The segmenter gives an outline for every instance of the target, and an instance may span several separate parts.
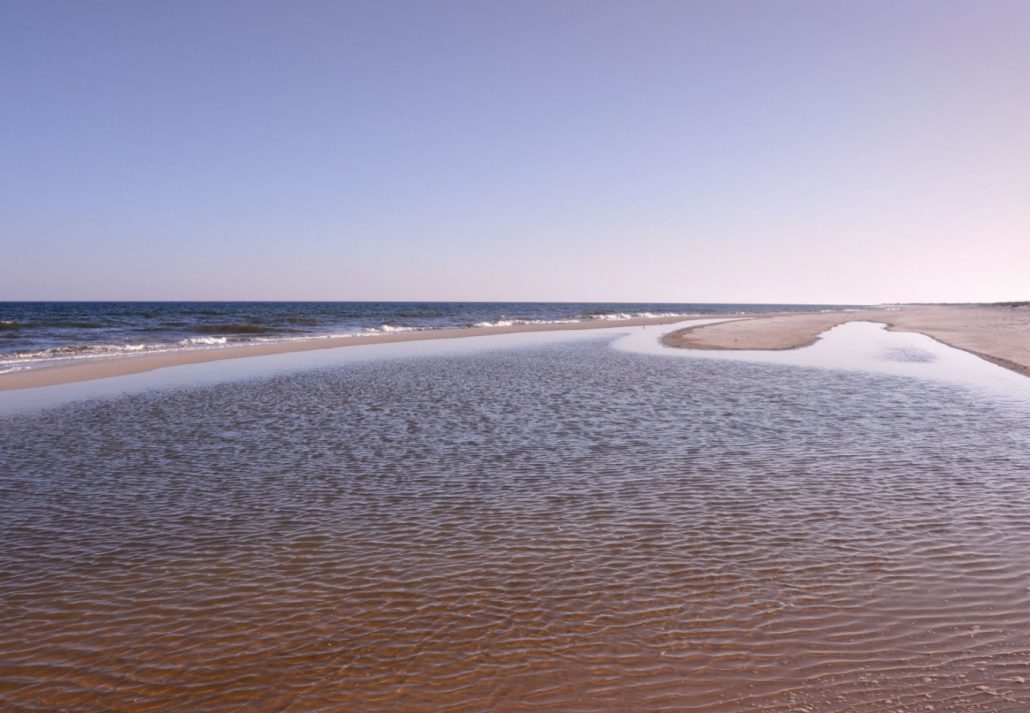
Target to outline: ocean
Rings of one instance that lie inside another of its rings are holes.
[[[841,327],[822,341],[829,358],[820,364],[765,363],[676,352],[657,346],[658,329],[598,330],[384,344],[200,364],[109,380],[39,390],[74,397],[0,417],[0,704],[3,710],[149,711],[566,711],[772,711],[1027,711],[1030,699],[1030,398],[1011,385],[1020,377],[923,337],[886,332],[863,324]],[[976,370],[1005,375],[999,390],[978,387]]]
[[[762,305],[740,304],[473,302],[0,302],[0,372],[66,361],[189,349],[208,349],[241,344],[317,338],[356,336],[403,331],[525,324],[552,324],[652,316],[719,315],[740,312],[794,311],[830,309],[833,305]]]

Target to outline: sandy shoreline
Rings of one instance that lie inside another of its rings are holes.
[[[536,324],[427,330],[351,337],[317,338],[287,342],[276,342],[204,349],[175,351],[97,359],[70,364],[60,364],[0,374],[0,391],[41,387],[141,373],[168,367],[231,359],[372,344],[483,336],[514,333],[594,329],[661,325],[693,320],[717,318],[722,315],[699,315],[695,317],[654,317],[619,320],[596,320],[574,323]],[[730,319],[737,315],[725,315]]]
[[[662,341],[669,346],[694,349],[745,350],[791,349],[807,346],[816,341],[821,333],[839,324],[851,321],[871,321],[885,323],[892,331],[907,331],[921,333],[949,346],[972,353],[1005,368],[1030,376],[1030,308],[1021,306],[969,305],[905,305],[895,308],[858,312],[843,312],[761,315],[749,316],[741,320],[681,329],[668,335]]]
[[[890,330],[918,332],[951,346],[974,354],[1003,367],[1030,377],[1030,308],[986,305],[908,305],[861,311],[659,317],[571,323],[442,329],[351,337],[322,338],[106,358],[29,369],[0,374],[0,391],[35,388],[146,372],[167,367],[249,357],[372,344],[484,336],[515,333],[631,327],[668,324],[725,317],[726,321],[681,329],[664,336],[663,343],[671,347],[717,350],[776,350],[800,348],[816,342],[822,332],[849,321],[873,321],[887,324]]]

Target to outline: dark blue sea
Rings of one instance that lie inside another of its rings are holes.
[[[834,305],[639,303],[465,302],[0,302],[0,373],[58,360],[104,357],[142,352],[213,348],[244,343],[364,335],[387,332],[525,324],[569,323],[639,317],[722,314],[771,311],[801,311],[847,307]]]

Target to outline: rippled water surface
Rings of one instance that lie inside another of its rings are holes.
[[[95,711],[1026,711],[1030,701],[1030,408],[946,383],[896,376],[631,353],[612,349],[601,339],[512,350],[367,362],[235,383],[142,393],[1,419],[0,474],[0,710]]]

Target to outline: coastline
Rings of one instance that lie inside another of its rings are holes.
[[[0,391],[28,389],[142,373],[164,368],[232,359],[373,344],[485,336],[518,333],[637,327],[705,320],[705,324],[683,328],[665,335],[661,341],[667,347],[705,350],[774,350],[799,349],[817,342],[823,332],[850,321],[883,322],[890,331],[918,332],[950,346],[973,354],[999,366],[1030,377],[1030,308],[995,305],[901,305],[889,308],[857,311],[749,313],[726,315],[720,322],[710,322],[715,315],[643,317],[620,320],[435,329],[368,335],[309,339],[162,352],[127,356],[107,357],[43,366],[0,374]]]
[[[688,321],[712,319],[713,315],[699,315],[690,317],[644,317],[621,320],[600,320],[566,323],[435,329],[357,336],[306,339],[302,340],[238,345],[204,349],[196,349],[104,358],[100,357],[78,363],[67,363],[43,366],[0,374],[0,391],[35,388],[135,374],[169,367],[223,360],[362,345],[440,339],[448,339],[516,333],[634,327],[671,324]],[[737,319],[740,315],[726,315],[727,319]]]
[[[868,321],[884,323],[889,330],[920,333],[948,346],[968,352],[997,365],[1030,377],[1030,309],[1003,305],[900,305],[894,308],[859,312],[840,312],[762,315],[746,316],[738,320],[681,329],[664,336],[663,344],[670,347],[707,350],[778,350],[802,348],[815,342],[823,332],[845,322]]]

